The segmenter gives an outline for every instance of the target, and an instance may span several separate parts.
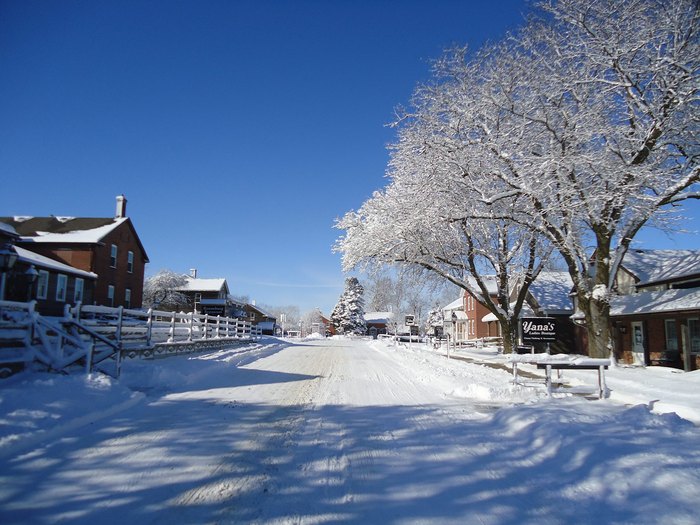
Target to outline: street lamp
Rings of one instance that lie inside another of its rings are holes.
[[[0,270],[1,274],[0,281],[0,300],[4,300],[6,273],[10,271],[14,265],[18,257],[16,252],[8,245],[4,245],[0,250]]]
[[[456,329],[457,315],[455,311],[452,311],[451,317],[452,321],[453,335],[453,343],[455,351],[456,353]],[[448,346],[449,348],[449,344],[448,342]]]
[[[37,281],[39,274],[34,265],[30,265],[28,269],[25,272],[25,276],[27,283],[27,302],[32,300],[34,284]]]

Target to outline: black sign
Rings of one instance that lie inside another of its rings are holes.
[[[413,335],[419,335],[419,327],[414,325],[413,325],[411,326],[410,327],[410,334]]]
[[[415,321],[415,316],[413,315],[406,315],[405,318],[405,325],[408,326],[414,325]]]
[[[557,329],[556,319],[547,317],[543,318],[524,318],[520,319],[520,326],[523,344],[529,344],[537,342],[553,342],[557,340],[556,327]]]
[[[202,305],[203,314],[207,314],[211,316],[224,316],[224,306],[214,305]]]

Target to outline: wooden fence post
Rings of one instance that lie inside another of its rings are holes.
[[[171,314],[172,315],[171,324],[171,331],[169,341],[170,343],[175,342],[175,335],[176,325],[175,327],[176,319],[176,312],[173,311]]]
[[[147,321],[147,328],[146,343],[148,347],[150,347],[152,343],[152,339],[153,317],[153,311],[151,307],[147,312],[148,316]]]
[[[115,340],[118,345],[121,345],[121,339],[123,323],[123,306],[119,306],[117,310],[117,325],[115,335]]]

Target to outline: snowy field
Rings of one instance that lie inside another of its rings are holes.
[[[263,343],[195,356],[126,362],[119,382],[102,376],[19,375],[0,383],[0,524],[92,523],[108,524],[183,523],[444,523],[508,525],[523,524],[697,524],[700,495],[700,375],[653,369],[610,369],[608,376],[611,399],[593,402],[570,394],[547,399],[542,381],[530,378],[525,385],[514,385],[500,355],[474,352],[461,357],[488,362],[492,367],[454,359],[422,346],[397,347],[378,341],[341,339],[267,340]],[[580,372],[573,381],[593,383],[595,374]]]

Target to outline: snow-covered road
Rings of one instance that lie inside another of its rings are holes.
[[[0,521],[4,523],[192,523],[478,523],[499,525],[526,523],[694,523],[700,477],[700,453],[688,444],[700,442],[698,428],[674,415],[655,416],[642,407],[629,408],[584,400],[541,401],[540,393],[507,384],[507,372],[451,361],[423,352],[394,348],[377,342],[342,339],[323,339],[263,345],[248,353],[235,348],[192,359],[174,358],[158,363],[134,363],[124,369],[123,381],[146,396],[128,410],[61,433],[56,437],[0,461]],[[509,407],[524,396],[534,403]]]

